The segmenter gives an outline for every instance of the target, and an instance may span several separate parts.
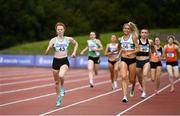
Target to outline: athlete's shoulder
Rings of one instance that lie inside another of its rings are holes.
[[[165,44],[164,47],[165,50],[168,46],[168,44]]]
[[[134,34],[130,34],[129,38],[136,39],[138,39],[138,35],[136,33]]]
[[[91,39],[89,39],[88,38],[87,43],[91,41]]]
[[[163,49],[163,46],[158,47],[161,49]]]
[[[148,39],[149,42],[153,42],[153,40],[152,39]]]
[[[138,38],[137,41],[139,45],[141,42],[141,38]]]
[[[179,46],[175,44],[174,43],[174,48],[177,49],[179,48]]]
[[[123,36],[120,36],[118,39],[120,42],[123,38]]]
[[[152,39],[148,39],[149,44],[153,45],[153,40]]]
[[[74,42],[76,40],[72,37],[65,36],[65,39],[69,42]]]
[[[54,37],[50,39],[50,42],[54,43],[57,37]]]
[[[72,40],[73,38],[74,37],[64,36],[65,39]]]
[[[108,43],[107,46],[109,47],[111,44],[112,43]]]
[[[161,45],[158,49],[159,50],[162,52],[164,49]]]
[[[56,36],[52,38],[50,39],[53,40],[54,40],[58,37]]]
[[[98,39],[93,39],[93,41],[97,42],[96,43],[101,41]]]

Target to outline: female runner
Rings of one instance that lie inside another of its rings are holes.
[[[124,97],[123,96],[122,102],[127,103],[128,101],[127,94],[128,86],[127,79],[128,77],[130,82],[133,86],[135,85],[136,75],[136,54],[139,50],[138,41],[137,43],[138,35],[138,30],[135,24],[131,22],[127,23],[126,22],[123,26],[123,31],[124,35],[123,36],[119,38],[119,47],[121,50],[121,60],[120,64],[121,66],[122,84],[123,93]],[[133,87],[132,89],[134,89]]]
[[[45,52],[46,56],[53,47],[54,51],[54,56],[52,66],[54,79],[55,81],[55,87],[56,91],[58,98],[57,96],[56,106],[59,107],[60,107],[62,98],[65,94],[64,87],[64,78],[65,74],[67,71],[69,67],[68,54],[68,49],[69,43],[71,43],[75,45],[74,50],[71,56],[73,57],[77,54],[76,53],[78,47],[78,43],[71,37],[64,36],[65,29],[66,29],[65,25],[61,22],[58,22],[57,24],[56,22],[55,29],[57,33],[57,36],[51,39],[47,48]]]
[[[169,35],[167,38],[168,44],[167,43],[164,47],[164,55],[166,60],[167,70],[169,77],[169,79],[171,86],[170,92],[174,92],[175,91],[174,84],[174,79],[178,78],[179,76],[179,71],[177,57],[177,51],[179,51],[180,53],[180,44],[176,39],[175,41],[175,37],[173,35]]]
[[[156,84],[155,89],[155,94],[158,94],[158,92],[160,84],[160,78],[162,70],[162,66],[161,61],[163,57],[163,49],[160,45],[160,41],[159,37],[155,37],[154,42],[154,50],[151,51],[150,65],[151,69],[151,78],[153,79],[150,79],[154,82],[155,80],[155,86]]]
[[[87,47],[82,50],[80,54],[82,54],[80,55],[84,54],[84,52],[88,50],[88,63],[89,79],[89,83],[91,88],[95,87],[94,86],[94,84],[93,80],[94,76],[95,64],[99,64],[100,62],[100,51],[103,50],[103,47],[100,40],[95,38],[97,37],[96,36],[95,32],[90,32],[90,38],[91,39],[87,40]]]
[[[117,89],[118,86],[117,85],[118,72],[119,64],[119,58],[118,45],[116,35],[112,35],[111,38],[111,42],[108,44],[107,45],[105,51],[105,55],[108,56],[108,66],[110,71],[110,75],[112,84],[112,89],[114,89],[112,90]]]

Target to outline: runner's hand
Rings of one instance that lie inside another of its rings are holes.
[[[73,54],[70,56],[74,58],[76,55],[75,53],[71,53]]]

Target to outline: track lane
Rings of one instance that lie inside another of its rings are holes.
[[[92,115],[95,114],[96,115],[115,115],[142,101],[140,97],[140,92],[136,89],[136,92],[133,98],[129,98],[129,101],[128,104],[123,104],[121,103],[122,93],[121,89],[117,90],[117,91],[111,91],[111,85],[110,82],[102,84],[95,86],[95,88],[89,88],[89,85],[87,85],[88,84],[88,80],[85,80],[81,82],[82,81],[67,83],[65,85],[67,89],[68,92],[67,92],[65,97],[63,101],[62,108],[64,107],[71,106],[72,107],[65,108],[54,112],[56,112],[48,113],[49,115],[66,115],[66,114],[69,114],[69,115],[85,115],[85,114]],[[5,105],[6,106],[0,107],[0,115],[39,115],[39,114],[43,114],[47,112],[52,111],[58,108],[55,107],[55,103],[54,103],[56,99],[55,93],[51,92],[54,91],[54,89],[52,85],[48,90],[44,90],[41,88],[41,89],[37,89],[37,91],[34,91],[34,93],[43,93],[46,96],[38,97],[33,99],[22,101],[21,102],[13,103],[13,104]],[[159,113],[160,110],[154,111],[151,112],[151,110],[148,109],[149,107],[153,109],[153,105],[152,106],[148,106],[149,104],[157,100],[157,97],[160,97],[161,100],[158,100],[159,102],[158,107],[162,107],[164,105],[163,99],[164,100],[165,98],[169,99],[173,97],[178,96],[179,94],[175,93],[180,91],[177,91],[172,94],[165,94],[164,98],[161,99],[161,93],[158,96],[154,96],[140,105],[124,113],[124,115],[140,115],[141,114],[150,114],[151,116],[152,114],[157,114],[161,115],[162,113]],[[178,114],[179,112],[176,111],[180,111],[177,109],[177,107],[173,107],[175,105],[171,104],[174,101],[177,103],[175,100],[169,100],[169,102],[166,103],[170,104],[169,107],[164,108],[167,109],[170,108],[171,110],[166,110],[167,112],[164,112],[164,114],[172,114],[172,112],[178,112],[173,114]],[[99,74],[99,77],[101,75],[103,77],[96,79],[96,83],[100,83],[109,80],[109,73],[108,70],[105,71],[103,72],[104,74]],[[164,76],[161,78],[161,88],[168,85],[169,83],[167,76]],[[147,89],[148,89],[148,94],[150,96],[153,94],[153,88],[152,86],[154,86],[152,82],[148,82]],[[29,98],[32,98],[28,96],[28,97],[26,96],[26,94],[31,96],[31,93],[30,90],[26,91],[25,92],[24,95],[20,95],[20,96],[25,96],[25,99],[29,97]],[[9,94],[9,96],[6,96],[6,98],[10,97],[11,99],[13,99],[13,97],[17,97],[17,95],[14,94],[14,96]],[[163,94],[165,92],[169,92],[169,89],[168,88],[163,91],[162,91]],[[78,104],[79,102],[82,102],[83,100],[90,99],[90,101],[87,100],[88,101]],[[143,107],[143,109],[146,111],[146,113],[143,113],[142,110],[139,110],[142,109],[138,107]],[[176,87],[179,87],[179,83],[176,84]],[[77,105],[74,106],[71,106],[72,104],[77,104]],[[174,104],[179,107],[178,104]],[[87,71],[82,71],[84,72],[87,73]],[[162,73],[164,74],[167,75],[167,73]],[[48,94],[47,91],[51,93]],[[96,96],[101,96],[96,98]],[[171,109],[172,106],[174,110]],[[72,78],[69,78],[71,80]],[[120,85],[120,82],[119,82],[119,85]],[[169,95],[172,95],[172,96],[169,96]],[[2,99],[0,98],[2,102]],[[12,111],[12,112],[9,112],[9,111]],[[42,92],[44,91],[45,93]],[[80,88],[81,86],[82,88]],[[77,88],[77,90],[75,88]],[[0,95],[0,97],[2,96]],[[157,109],[157,107],[155,107]],[[149,111],[148,113],[147,111]],[[69,69],[72,70],[72,69]],[[79,73],[76,73],[79,74]],[[152,99],[152,101],[151,100]]]
[[[21,92],[14,92],[7,94],[2,94],[0,97],[0,99],[2,99],[0,106],[3,105],[10,103],[13,103],[15,101],[23,100],[27,98],[42,96],[46,96],[48,94],[55,95],[55,93],[54,86],[51,85],[51,86],[40,88],[38,88],[34,89]],[[88,86],[89,88],[88,79],[82,79],[84,80],[80,80],[76,82],[74,81],[69,81],[69,84],[67,80],[65,83],[65,89],[71,89],[76,88],[82,86],[84,86],[88,84]],[[101,82],[102,81],[106,81],[107,79],[103,77],[107,74],[101,74],[103,75],[99,75],[95,78],[94,79],[95,83]],[[53,84],[54,85],[54,81]],[[15,96],[17,97],[14,97]]]
[[[2,107],[0,107],[2,112],[1,113],[1,114],[6,115],[26,115],[37,115],[42,113],[48,111],[56,109],[55,104],[56,97],[55,94],[47,97],[44,97],[40,99],[29,100],[29,101],[18,103]],[[109,89],[111,85],[109,80],[104,82],[102,84],[102,82],[94,88],[90,88],[89,85],[86,85],[84,88],[75,90],[74,91],[70,90],[66,92],[66,95],[63,100],[62,106],[67,106],[65,105],[71,104],[75,102],[81,101],[81,100],[86,98],[90,98],[99,94],[102,94],[108,92],[109,90],[103,88],[110,86],[109,87]],[[25,108],[27,108],[23,110],[23,111],[20,109]],[[11,112],[7,112],[10,110],[11,110]],[[69,100],[70,99],[72,100]]]

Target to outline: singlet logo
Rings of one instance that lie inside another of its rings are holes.
[[[108,48],[108,52],[112,52],[112,55],[114,55],[118,54],[117,47],[117,45],[113,46],[114,45],[110,45]]]
[[[163,54],[159,51],[157,51],[153,53],[155,57],[156,56],[161,56]]]
[[[88,43],[89,51],[92,51],[93,48],[97,48],[97,45],[95,41],[89,41]]]
[[[55,46],[56,50],[63,51],[65,51],[67,49],[67,45],[65,44],[56,44]]]
[[[92,51],[92,49],[96,47],[95,45],[91,44],[89,46],[90,51]]]
[[[121,45],[121,47],[125,50],[134,50],[135,46],[135,45],[129,42],[123,42]]]
[[[108,52],[112,52],[116,50],[115,48],[111,47],[109,47],[108,50]]]
[[[140,45],[140,52],[149,52],[149,45]]]
[[[88,47],[89,51],[88,55],[94,57],[101,55],[100,54],[98,51],[93,51],[93,48],[98,48],[98,46],[96,42],[97,41],[92,40],[88,40]]]
[[[167,55],[167,57],[174,57],[175,56],[173,52],[168,52]]]

